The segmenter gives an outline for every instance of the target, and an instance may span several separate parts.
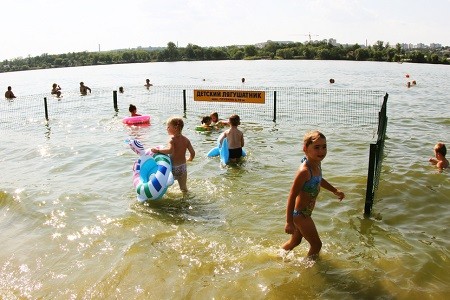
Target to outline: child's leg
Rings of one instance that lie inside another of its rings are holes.
[[[178,183],[180,188],[183,193],[187,193],[188,192],[187,185],[187,172],[184,172],[184,173],[180,175],[177,179],[178,179]]]
[[[302,236],[308,241],[310,245],[310,249],[307,256],[313,256],[319,253],[322,246],[322,243],[318,234],[315,224],[313,220],[310,216],[299,215],[299,216],[294,217],[294,223],[300,231]]]
[[[302,236],[299,230],[296,228],[294,232],[291,236],[289,240],[282,246],[283,249],[288,251],[293,249],[294,248],[299,245],[302,239]]]

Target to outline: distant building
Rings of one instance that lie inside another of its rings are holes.
[[[438,49],[442,48],[442,45],[438,43],[431,43],[430,46],[431,49]]]

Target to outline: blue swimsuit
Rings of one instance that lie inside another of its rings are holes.
[[[299,211],[295,210],[293,212],[293,216],[297,216],[301,214],[305,216],[311,216],[314,207],[315,201],[315,199],[319,193],[320,184],[322,179],[322,173],[320,169],[320,175],[318,176],[313,176],[312,171],[305,157],[306,163],[306,164],[310,172],[311,177],[308,181],[303,184],[302,190],[308,194],[312,199],[312,200],[307,207]]]
[[[322,173],[320,169],[320,175],[318,176],[313,176],[312,171],[309,165],[307,159],[306,161],[306,165],[307,165],[310,172],[311,177],[308,181],[304,183],[302,190],[309,194],[312,198],[316,198],[319,193],[319,189],[322,178]]]

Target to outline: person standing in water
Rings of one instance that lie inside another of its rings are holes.
[[[91,89],[87,86],[84,85],[84,82],[80,82],[80,92],[82,96],[87,95],[88,90],[89,92],[90,93],[91,93]]]
[[[307,257],[316,258],[322,248],[322,243],[313,220],[312,215],[321,186],[328,190],[338,197],[340,201],[345,197],[344,193],[333,186],[326,180],[322,176],[321,162],[325,158],[327,151],[326,137],[320,131],[313,131],[308,133],[304,137],[303,150],[305,155],[295,177],[288,196],[286,208],[286,219],[285,232],[291,235],[290,239],[282,246],[283,249],[289,251],[298,246],[304,237],[310,245]]]

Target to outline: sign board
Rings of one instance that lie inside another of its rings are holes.
[[[265,104],[265,91],[255,91],[233,90],[194,90],[194,101],[224,102],[246,103],[250,103]]]

